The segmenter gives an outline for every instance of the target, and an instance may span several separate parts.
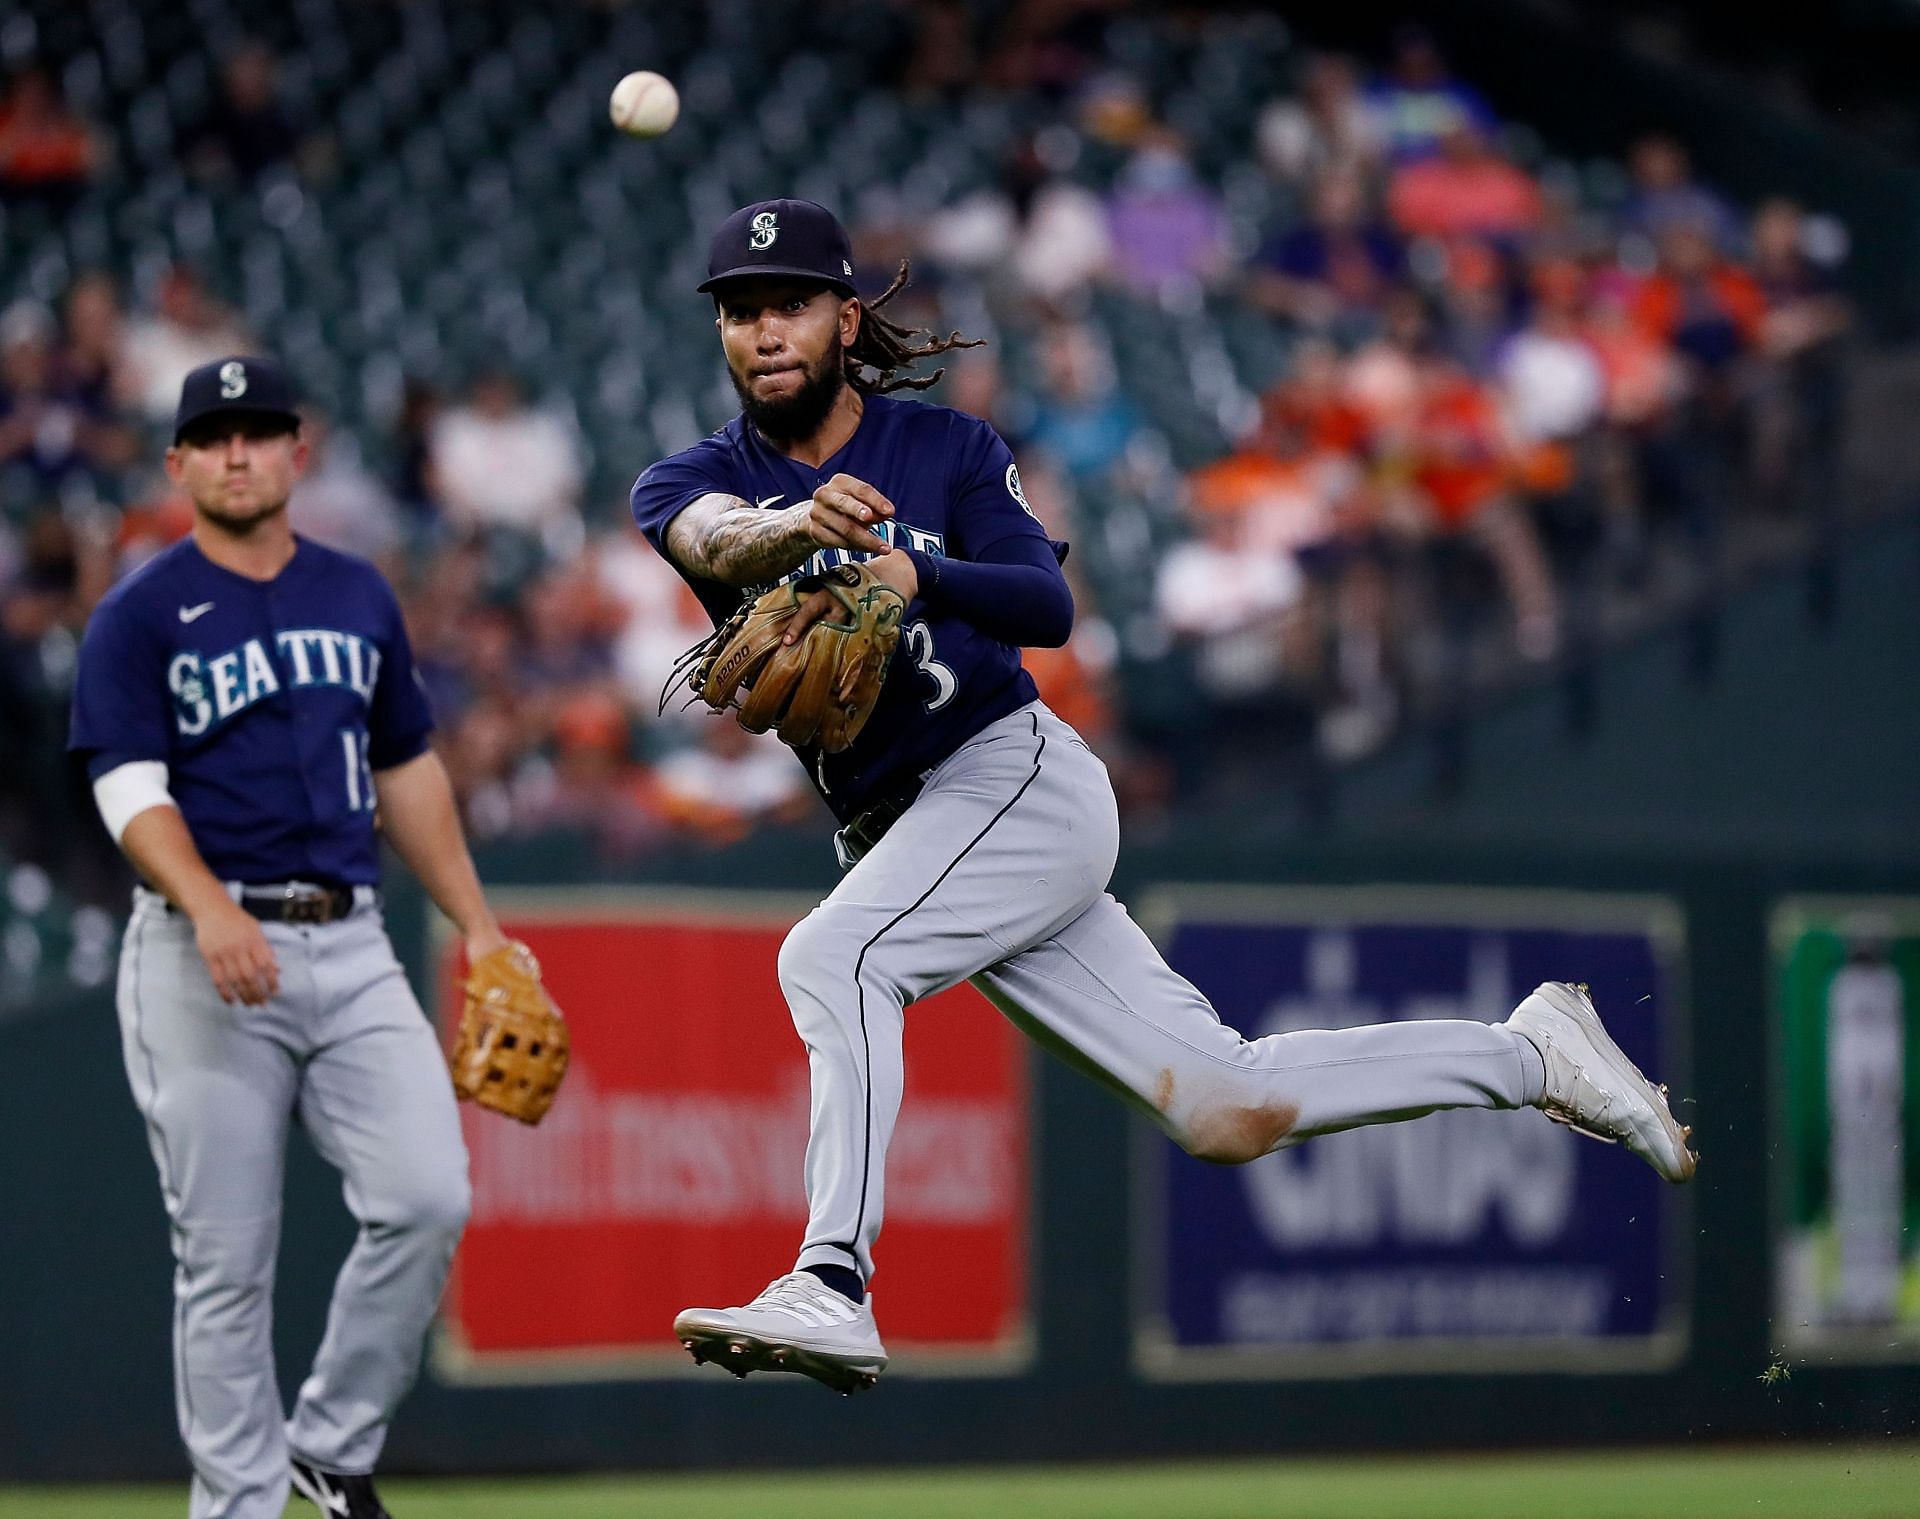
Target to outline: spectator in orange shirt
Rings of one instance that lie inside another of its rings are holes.
[[[1511,456],[1499,412],[1493,398],[1463,370],[1445,359],[1431,358],[1422,366],[1420,389],[1408,442],[1409,476],[1428,497],[1434,521],[1445,532],[1465,527],[1479,512],[1497,501],[1506,487]]]
[[[10,200],[40,199],[59,207],[73,198],[84,186],[98,166],[101,150],[89,125],[64,107],[49,73],[34,66],[20,74],[0,106],[0,197]]]
[[[1308,448],[1316,452],[1358,458],[1366,441],[1368,420],[1347,394],[1347,376],[1339,349],[1329,341],[1310,339],[1300,342],[1294,350],[1290,373],[1268,390],[1261,403],[1270,416],[1282,418],[1301,433]]]
[[[1643,284],[1634,300],[1634,317],[1641,327],[1711,374],[1722,370],[1758,343],[1766,311],[1765,296],[1753,276],[1718,254],[1708,228],[1698,222],[1670,226],[1660,241],[1661,268]]]
[[[544,795],[528,800],[515,822],[528,833],[557,828],[585,833],[609,856],[633,855],[661,838],[666,826],[649,775],[629,759],[631,737],[627,716],[615,699],[600,691],[580,691],[569,696],[556,707],[551,732],[553,751],[551,782]]]
[[[1640,428],[1664,415],[1685,388],[1678,357],[1663,338],[1634,319],[1632,295],[1603,285],[1587,303],[1580,333],[1598,358],[1605,383],[1604,411],[1607,421],[1618,429]]]
[[[1579,332],[1598,360],[1604,384],[1603,423],[1594,452],[1594,479],[1613,540],[1613,555],[1628,580],[1636,579],[1647,570],[1645,533],[1648,503],[1649,458],[1659,456],[1662,435],[1671,430],[1674,417],[1687,392],[1687,378],[1678,353],[1633,318],[1634,289],[1610,266],[1590,281]],[[1679,478],[1673,469],[1653,471],[1670,489]]]
[[[1365,531],[1367,524],[1357,452],[1364,431],[1360,417],[1338,394],[1338,356],[1329,343],[1304,343],[1296,357],[1296,375],[1276,385],[1262,401],[1260,425],[1234,452],[1194,471],[1187,482],[1195,514],[1225,513],[1244,517],[1247,543],[1252,550],[1295,555],[1310,572],[1324,559],[1338,561],[1342,556],[1320,552]]]
[[[1394,172],[1388,195],[1388,210],[1393,221],[1407,236],[1515,238],[1537,226],[1543,212],[1540,188],[1528,174],[1505,159],[1482,132],[1464,122],[1447,132],[1437,157],[1407,163]]]
[[[1766,298],[1752,275],[1720,256],[1704,223],[1683,223],[1668,229],[1661,241],[1661,268],[1641,286],[1633,300],[1633,320],[1648,335],[1667,344],[1679,359],[1685,384],[1669,418],[1639,439],[1640,472],[1651,511],[1678,520],[1688,537],[1699,574],[1711,575],[1717,566],[1726,515],[1742,496],[1738,488],[1744,450],[1748,361],[1761,339]]]
[[[1390,558],[1361,456],[1368,442],[1366,418],[1344,397],[1341,358],[1333,344],[1313,339],[1296,347],[1292,374],[1262,398],[1263,427],[1255,442],[1236,459],[1261,449],[1271,458],[1273,471],[1261,492],[1239,503],[1253,515],[1249,543],[1262,549],[1283,548],[1292,552],[1305,577],[1303,629],[1292,650],[1301,685],[1311,685],[1323,708],[1317,740],[1328,753],[1351,756],[1372,748],[1389,731],[1399,708],[1391,646]],[[1190,482],[1196,509],[1205,509],[1216,486],[1203,471]],[[1219,484],[1260,482],[1252,471],[1228,472],[1217,466]]]
[[[1440,555],[1443,581],[1456,556],[1451,544],[1471,541],[1491,563],[1513,614],[1517,649],[1528,659],[1548,659],[1558,646],[1558,600],[1537,531],[1520,506],[1512,487],[1515,456],[1494,397],[1468,374],[1447,359],[1429,355],[1420,362],[1418,396],[1410,427],[1403,441],[1405,475],[1427,506]],[[1454,606],[1448,619],[1456,621],[1461,608]]]

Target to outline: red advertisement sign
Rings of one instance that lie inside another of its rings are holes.
[[[507,902],[505,929],[531,946],[573,1030],[572,1066],[558,1103],[537,1130],[464,1106],[475,1205],[447,1295],[439,1365],[452,1376],[618,1373],[639,1357],[680,1357],[670,1323],[682,1307],[744,1303],[791,1264],[805,1226],[803,1163],[808,1123],[808,1066],[775,976],[778,945],[811,902],[746,894],[552,893]],[[976,991],[963,986],[914,1006],[907,1018],[906,1096],[887,1165],[887,1214],[872,1291],[891,1353],[1009,1357],[1023,1346],[1027,1303],[1028,1106],[1024,1042]],[[458,1019],[457,950],[449,944],[439,969],[442,1027]]]

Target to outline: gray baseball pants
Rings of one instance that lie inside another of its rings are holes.
[[[1214,1162],[1243,1162],[1319,1134],[1456,1107],[1517,1108],[1528,1098],[1520,1035],[1470,1020],[1433,1020],[1244,1038],[1221,1022],[1201,992],[1172,970],[1106,887],[1118,854],[1118,813],[1106,768],[1069,726],[1037,702],[987,727],[932,771],[915,802],[782,944],[778,976],[810,1058],[812,1098],[806,1177],[811,1219],[797,1266],[851,1266],[870,1277],[885,1201],[884,1161],[902,1095],[905,1007],[969,978],[1019,1029],[1130,1100],[1189,1152]]]
[[[445,1060],[388,941],[372,891],[362,889],[351,915],[324,926],[262,925],[280,965],[280,993],[261,1007],[222,1004],[196,947],[191,923],[150,892],[138,891],[120,965],[118,1002],[127,1070],[158,1167],[176,1261],[173,1328],[177,1417],[194,1470],[192,1519],[279,1519],[288,1500],[288,1453],[334,1472],[367,1473],[379,1457],[390,1417],[412,1382],[469,1205],[467,1161]],[[337,1281],[322,1345],[289,1420],[284,1417],[271,1343],[271,1294],[280,1229],[284,1156],[289,1124],[296,1119],[344,1181],[345,1200],[361,1229]]]

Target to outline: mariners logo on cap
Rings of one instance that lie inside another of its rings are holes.
[[[240,360],[231,360],[221,366],[218,375],[221,397],[226,400],[234,400],[244,395],[248,387],[248,377],[244,366]]]
[[[751,222],[751,234],[749,238],[749,246],[756,251],[762,251],[772,246],[778,235],[778,226],[776,214],[770,210],[755,215]]]

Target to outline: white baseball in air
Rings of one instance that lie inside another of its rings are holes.
[[[622,131],[638,137],[649,138],[661,135],[673,125],[679,113],[679,98],[675,85],[656,72],[642,70],[628,73],[614,87],[609,104],[609,115],[614,125]]]

